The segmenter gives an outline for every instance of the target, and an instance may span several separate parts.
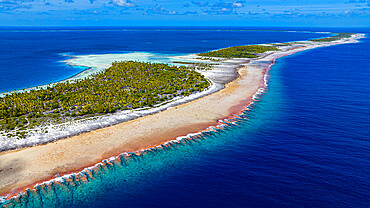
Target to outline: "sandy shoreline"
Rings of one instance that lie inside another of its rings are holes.
[[[161,144],[185,135],[198,132],[215,125],[221,120],[229,117],[238,112],[253,99],[253,97],[264,85],[267,71],[277,58],[295,53],[303,50],[332,45],[355,42],[361,36],[357,36],[350,39],[329,43],[310,43],[297,48],[292,47],[282,51],[272,53],[258,60],[252,60],[239,70],[239,78],[227,84],[225,88],[217,92],[193,101],[173,107],[159,113],[139,118],[134,120],[86,133],[43,145],[18,150],[14,150],[0,153],[0,195],[13,195],[27,187],[31,187],[36,183],[51,179],[62,174],[78,171],[100,162],[104,159],[126,152],[136,151]]]
[[[167,109],[199,98],[215,92],[222,89],[226,83],[230,82],[238,76],[237,69],[241,63],[245,63],[249,60],[243,59],[238,60],[224,60],[216,63],[212,70],[198,70],[198,72],[204,75],[211,84],[206,90],[194,93],[188,96],[177,96],[170,100],[151,107],[142,108],[130,110],[124,110],[109,114],[90,117],[84,117],[76,119],[70,118],[64,122],[58,123],[47,123],[28,130],[24,139],[19,139],[15,136],[8,137],[5,131],[0,132],[0,152],[40,145],[81,134],[87,132],[136,119],[145,116],[157,113]],[[144,57],[148,56],[157,57],[157,55],[146,53],[132,53],[123,58],[121,55],[112,54],[92,55],[80,56],[64,61],[69,65],[77,65],[92,68],[85,72],[87,73],[79,78],[84,78],[95,72],[103,70],[111,66],[111,63],[115,61],[126,61],[130,58],[137,61],[145,61],[146,59],[135,54],[146,54]],[[186,61],[195,61],[205,63],[210,63],[206,60],[198,60],[196,55],[191,54],[180,56],[171,56],[166,58],[175,61],[181,60]],[[9,132],[15,135],[17,131],[16,129]],[[69,81],[76,79],[76,77],[70,77]]]

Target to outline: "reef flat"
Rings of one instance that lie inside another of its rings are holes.
[[[17,192],[18,188],[31,186],[37,182],[43,181],[64,173],[72,172],[92,165],[106,158],[125,152],[136,151],[163,143],[184,135],[200,131],[210,126],[217,124],[218,120],[230,117],[250,102],[258,91],[265,86],[268,70],[276,58],[308,49],[346,43],[352,43],[363,36],[356,34],[338,41],[326,42],[303,42],[279,47],[279,51],[268,52],[260,55],[259,58],[227,59],[222,61],[229,63],[236,63],[241,67],[238,72],[239,77],[225,86],[222,90],[191,102],[167,109],[163,112],[106,128],[93,131],[66,139],[40,146],[14,151],[5,152],[0,155],[2,172],[0,172],[1,183],[0,188],[2,194]]]
[[[28,131],[42,122],[51,122],[56,123],[61,119],[68,120],[72,118],[81,118],[116,112],[118,111],[149,107],[160,104],[178,96],[188,96],[193,93],[202,91],[209,86],[209,82],[199,73],[184,67],[171,66],[167,64],[158,64],[129,61],[125,62],[115,62],[107,69],[98,73],[94,74],[90,77],[70,82],[58,83],[45,89],[39,89],[26,92],[16,92],[0,98],[0,131],[5,132],[7,137],[17,137],[21,139],[25,138]],[[5,130],[16,130],[14,134],[10,131]]]

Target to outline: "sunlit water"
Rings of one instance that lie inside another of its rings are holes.
[[[93,172],[87,182],[70,180],[40,188],[17,201],[10,201],[8,205],[22,204],[26,207],[113,207],[121,206],[135,207],[368,207],[370,196],[370,158],[369,117],[370,103],[369,82],[370,40],[364,39],[359,43],[310,50],[279,59],[271,69],[268,89],[253,106],[252,110],[242,116],[237,125],[207,135],[194,141],[185,141],[180,145],[149,152],[139,157],[125,157],[123,162],[117,162],[112,165],[108,164]]]

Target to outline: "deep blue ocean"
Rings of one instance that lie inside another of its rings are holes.
[[[0,75],[0,92],[9,91],[51,83],[66,79],[86,69],[81,67],[70,67],[59,61],[68,59],[65,55],[80,55],[133,52],[142,51],[155,53],[172,54],[195,53],[237,45],[276,42],[284,42],[326,36],[323,34],[301,33],[273,32],[248,32],[235,30],[231,31],[226,28],[221,28],[215,29],[209,28],[205,30],[200,29],[168,28],[157,28],[153,29],[145,28],[127,28],[123,29],[115,28],[51,28],[0,28]]]
[[[270,72],[270,77],[268,89],[236,125],[219,132],[210,134],[201,140],[131,158],[122,164],[108,167],[94,174],[94,178],[86,183],[76,182],[41,190],[20,199],[21,204],[13,203],[27,207],[233,207],[369,207],[370,203],[370,39],[361,39],[360,43],[341,45],[309,50],[278,59]],[[57,61],[65,59],[61,54],[65,53],[74,54],[116,53],[132,51],[146,51],[158,53],[195,53],[235,45],[303,40],[324,36],[323,34],[262,31],[244,31],[221,28],[210,30],[161,29],[97,30],[72,31],[68,30],[24,29],[4,28],[0,33],[0,91],[19,89],[61,80],[71,76],[84,69],[65,66]],[[337,28],[333,31],[362,32],[370,36],[370,29],[353,29]],[[289,28],[289,30],[305,30],[332,31],[331,29]]]

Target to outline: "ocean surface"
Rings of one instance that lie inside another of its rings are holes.
[[[67,55],[79,55],[121,53],[138,52],[145,52],[167,54],[182,54],[195,53],[237,45],[294,41],[326,36],[325,34],[274,32],[260,31],[245,31],[231,30],[227,28],[207,29],[163,28],[157,28],[153,29],[145,28],[99,28],[95,29],[89,28],[0,28],[0,75],[0,92],[10,91],[47,84],[63,80],[72,76],[86,69],[83,67],[71,67],[59,61],[68,59]]]
[[[2,202],[10,206],[37,207],[336,207],[369,207],[370,201],[370,64],[370,39],[361,39],[359,43],[341,45],[309,50],[278,59],[270,72],[269,86],[267,90],[237,124],[195,140],[128,158],[120,163],[109,164],[92,173],[93,177],[84,182],[72,179],[37,188],[36,192],[27,192],[20,199]],[[221,28],[212,30],[170,29],[116,29],[71,31],[66,29],[53,30],[41,29],[31,31],[24,29],[4,28],[0,33],[0,91],[19,89],[62,80],[80,72],[83,68],[66,66],[58,61],[67,59],[60,54],[84,55],[141,51],[170,54],[182,54],[200,52],[235,45],[303,40],[320,37],[324,34],[263,31],[244,31]],[[352,29],[338,28],[334,31],[370,33],[370,29]],[[291,28],[288,30],[315,30],[308,28]],[[321,28],[316,31],[331,31],[332,29]]]

